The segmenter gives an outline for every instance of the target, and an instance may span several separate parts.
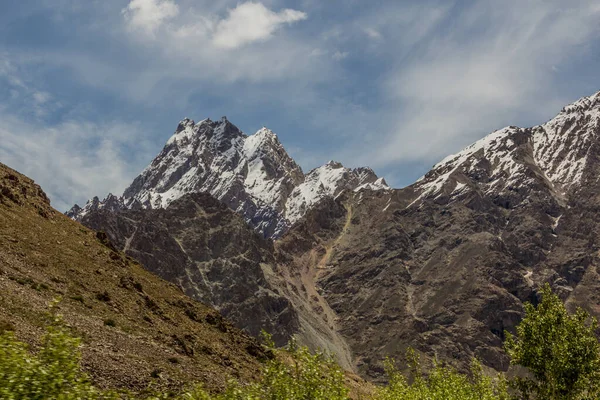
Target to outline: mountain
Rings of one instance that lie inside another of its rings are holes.
[[[349,371],[354,369],[345,341],[320,315],[324,308],[316,311],[305,296],[295,296],[289,291],[278,267],[280,260],[271,240],[264,238],[247,225],[243,218],[207,193],[189,193],[174,201],[166,208],[132,210],[126,209],[115,212],[104,209],[91,211],[82,218],[82,223],[93,229],[105,232],[118,249],[137,260],[149,271],[177,285],[189,296],[214,307],[238,327],[255,336],[259,336],[262,329],[271,333],[276,344],[283,346],[293,337],[313,348],[321,348],[337,354],[338,362]]]
[[[480,358],[486,366],[498,370],[508,370],[508,358],[501,348],[505,331],[512,331],[523,316],[523,302],[538,302],[537,289],[547,281],[571,308],[581,306],[600,317],[599,241],[600,221],[600,92],[564,108],[557,117],[542,125],[531,128],[508,127],[493,133],[462,151],[443,160],[413,185],[399,190],[356,193],[349,192],[315,208],[275,245],[296,261],[286,264],[292,271],[304,264],[315,287],[333,311],[338,330],[349,346],[357,369],[364,376],[379,380],[383,374],[383,360],[386,356],[401,358],[406,348],[411,346],[428,358],[436,357],[466,369],[472,355]]]
[[[538,302],[538,288],[547,281],[571,309],[580,305],[600,318],[599,240],[600,222],[600,93],[570,104],[549,122],[530,128],[508,127],[495,132],[435,165],[425,176],[406,188],[383,190],[369,170],[363,170],[368,179],[361,178],[362,170],[349,171],[333,162],[315,170],[286,187],[285,203],[281,210],[262,214],[261,225],[251,221],[244,211],[224,201],[262,234],[276,239],[273,244],[259,245],[261,257],[250,258],[260,269],[255,266],[243,268],[232,261],[231,274],[214,275],[208,286],[223,289],[218,296],[238,296],[229,279],[255,281],[254,293],[270,293],[270,299],[284,298],[292,324],[281,326],[283,338],[291,333],[312,346],[334,350],[347,365],[372,381],[384,378],[383,360],[387,356],[402,360],[407,347],[415,348],[426,360],[437,358],[466,369],[474,355],[488,368],[504,372],[510,366],[502,347],[505,331],[513,331],[524,314],[523,302]],[[186,279],[173,282],[184,288],[198,280],[194,270],[206,274],[209,263],[245,259],[252,235],[240,242],[233,233],[218,229],[220,216],[202,229],[218,243],[231,243],[228,255],[203,251],[193,255],[194,241],[187,239],[182,247],[189,260],[182,264],[175,259],[168,266]],[[136,211],[147,216],[130,218],[135,221],[157,219],[177,241],[187,233],[190,210],[198,210],[199,198],[186,198],[166,216],[152,215],[153,208],[167,214],[170,208],[133,205],[126,196],[96,203],[81,220],[85,223],[100,212],[122,215],[116,219],[126,219]],[[168,247],[150,239],[163,227],[148,223],[147,243],[158,243],[147,249],[141,242],[133,249],[117,237],[130,237],[130,227],[113,230],[112,226],[129,226],[106,217],[93,220],[104,229],[133,257],[159,257]],[[245,198],[256,199],[241,182],[254,175],[243,172],[234,180],[228,172],[213,182],[233,179]],[[267,301],[259,315],[268,315],[275,330],[278,312]],[[251,290],[244,290],[239,310],[250,304],[259,307]],[[151,178],[140,178],[134,193],[141,193],[143,185],[158,186]],[[178,169],[152,163],[148,177],[156,171]],[[281,170],[285,167],[260,161],[271,166],[260,171]],[[196,296],[210,296],[198,283]],[[265,199],[273,186],[263,185],[261,190]],[[228,312],[235,314],[238,305],[231,303]],[[266,230],[258,226],[283,227]],[[244,328],[243,318],[236,321]],[[247,160],[234,165],[248,165]],[[221,157],[224,152],[212,150]]]
[[[97,387],[143,391],[152,383],[153,388],[178,390],[194,382],[202,383],[211,390],[223,390],[229,378],[237,378],[247,382],[258,378],[262,360],[269,356],[255,340],[234,327],[215,310],[189,298],[175,286],[146,271],[130,258],[115,249],[105,235],[94,232],[71,220],[52,208],[43,190],[28,178],[0,163],[0,289],[0,333],[13,329],[18,338],[34,346],[38,346],[45,327],[51,322],[47,315],[52,299],[61,299],[58,310],[73,333],[83,339],[82,365]]]
[[[147,270],[179,286],[189,296],[217,308],[226,317],[235,324],[257,337],[263,328],[273,333],[275,342],[280,345],[286,344],[298,327],[296,312],[286,298],[277,293],[267,280],[262,267],[273,264],[273,245],[246,225],[243,219],[207,193],[192,193],[175,200],[166,208],[131,210],[125,209],[117,213],[104,209],[90,212],[83,217],[82,222],[92,229],[106,232],[115,246],[144,265]]]
[[[173,136],[169,139],[161,152],[119,197],[110,194],[101,202],[97,197],[91,200],[83,207],[76,205],[67,212],[68,216],[79,221],[91,211],[104,209],[114,211],[125,209],[148,209],[167,208],[172,202],[189,193],[209,193],[245,218],[247,223],[267,238],[278,238],[311,207],[323,198],[337,196],[342,190],[389,189],[385,181],[368,168],[348,169],[333,161],[306,174],[287,153],[275,134],[266,127],[248,137],[224,117],[219,121],[203,120],[197,123],[187,118],[180,122]]]

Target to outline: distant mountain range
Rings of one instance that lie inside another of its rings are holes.
[[[281,342],[294,335],[306,343],[336,352],[342,365],[372,379],[382,379],[385,356],[401,359],[409,345],[427,358],[438,358],[465,368],[475,355],[488,367],[501,371],[510,368],[502,347],[505,331],[512,331],[523,315],[523,302],[538,302],[537,288],[547,281],[571,308],[580,305],[600,317],[600,182],[600,92],[569,105],[548,123],[530,128],[507,127],[493,133],[434,166],[425,176],[406,188],[392,189],[369,168],[347,169],[333,162],[305,174],[287,154],[273,133],[265,128],[247,137],[226,120],[182,121],[162,152],[122,195],[92,200],[83,208],[75,206],[67,215],[95,229],[104,230],[120,249],[141,261],[146,268],[180,286],[187,294],[214,306],[241,327],[255,334],[259,322],[273,331]],[[219,208],[213,197],[228,206]]]

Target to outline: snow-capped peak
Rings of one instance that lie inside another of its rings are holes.
[[[599,92],[587,97],[583,97],[571,104],[567,106],[562,109],[559,115],[564,114],[570,114],[578,112],[584,112],[588,111],[596,106],[600,103],[600,92]]]
[[[366,189],[377,190],[390,189],[382,178],[378,178],[372,170],[368,168],[358,168],[353,170],[345,167],[339,162],[330,161],[326,164],[312,170],[306,175],[303,183],[297,186],[291,194],[286,204],[288,220],[293,223],[302,217],[308,209],[327,196],[334,197],[344,190],[357,190]]]
[[[258,130],[255,134],[255,136],[262,137],[277,138],[277,136],[273,131],[266,127],[262,127],[262,128]]]
[[[600,92],[589,97],[585,97],[568,106],[564,107],[556,117],[544,124],[530,128],[520,128],[512,126],[496,131],[479,140],[458,153],[447,157],[433,167],[431,171],[417,181],[414,186],[419,195],[412,205],[425,198],[463,193],[465,185],[462,181],[469,179],[480,189],[487,193],[493,192],[500,196],[509,188],[531,184],[537,175],[541,175],[556,192],[564,193],[572,187],[577,187],[582,181],[588,162],[588,155],[600,131]]]
[[[224,117],[217,121],[206,119],[197,123],[187,117],[181,121],[161,152],[125,191],[122,197],[110,196],[102,201],[95,199],[83,208],[76,206],[67,215],[80,220],[91,211],[103,208],[164,208],[185,194],[195,192],[208,192],[245,217],[248,222],[267,237],[278,237],[314,204],[327,196],[335,196],[343,190],[367,189],[376,190],[388,188],[384,180],[378,178],[370,168],[347,169],[340,163],[332,161],[304,175],[301,169],[287,153],[274,132],[266,127],[259,129],[255,134],[247,136]]]
[[[328,167],[336,169],[343,168],[343,166],[340,162],[332,160],[329,160],[324,166],[324,167]]]

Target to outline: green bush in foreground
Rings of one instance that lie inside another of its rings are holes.
[[[0,398],[4,400],[27,399],[31,400],[46,399],[71,400],[78,399],[107,399],[116,397],[109,393],[102,394],[91,385],[86,375],[81,371],[79,363],[80,359],[79,349],[80,340],[71,336],[62,323],[60,317],[54,315],[53,322],[49,327],[43,339],[41,348],[37,354],[32,354],[26,345],[16,340],[12,332],[5,332],[0,335]]]
[[[449,367],[437,363],[427,377],[423,374],[420,368],[418,359],[412,349],[408,353],[409,362],[414,379],[413,384],[408,384],[406,378],[396,370],[393,362],[388,360],[386,366],[389,379],[389,385],[379,390],[378,399],[383,400],[502,400],[508,399],[507,386],[505,380],[501,377],[494,379],[484,375],[481,364],[475,360],[473,363],[471,376],[464,375]]]
[[[480,363],[474,361],[470,374],[461,374],[454,369],[439,363],[426,375],[422,372],[413,350],[408,353],[413,379],[411,385],[390,360],[386,363],[390,384],[377,390],[372,400],[509,400],[508,385],[516,389],[514,399],[559,400],[600,400],[600,345],[595,334],[598,323],[580,308],[571,316],[547,284],[542,290],[542,301],[537,307],[526,303],[526,316],[517,329],[516,335],[507,334],[506,348],[513,364],[526,367],[530,374],[527,378],[516,378],[508,383],[501,374],[495,380],[484,374]],[[80,340],[71,336],[59,316],[54,316],[38,352],[32,354],[26,345],[18,341],[11,332],[0,331],[0,399],[12,400],[29,399],[33,400],[50,399],[68,400],[83,399],[131,399],[136,398],[128,393],[103,392],[94,388],[80,368]],[[148,400],[159,400],[173,398],[180,400],[347,400],[349,391],[344,384],[344,373],[329,355],[320,352],[312,353],[305,347],[298,347],[293,340],[280,356],[265,363],[261,381],[248,385],[232,382],[223,394],[211,395],[199,387],[175,397],[166,393],[137,397]],[[267,347],[273,347],[272,341],[266,336]]]
[[[600,345],[596,336],[597,321],[579,307],[573,315],[569,314],[559,297],[553,292],[547,283],[542,289],[542,302],[536,307],[530,304],[525,304],[526,316],[517,328],[516,337],[508,333],[505,346],[513,364],[527,367],[532,376],[528,378],[515,378],[513,384],[521,393],[523,399],[563,400],[578,399],[600,399]]]
[[[348,390],[344,384],[344,373],[331,357],[322,352],[312,353],[305,347],[298,347],[293,340],[287,347],[287,359],[274,359],[267,362],[263,369],[263,377],[260,382],[246,386],[242,386],[235,383],[231,384],[230,388],[222,395],[215,397],[215,400],[256,400],[260,399],[277,400],[348,400]],[[210,399],[207,393],[199,389],[194,392],[182,396],[183,399],[196,400],[206,400]]]

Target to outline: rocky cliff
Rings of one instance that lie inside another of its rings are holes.
[[[274,192],[262,185],[254,197],[286,192],[285,201],[268,203],[287,205],[273,215],[277,215],[264,226],[284,226],[273,245],[261,245],[265,289],[286,299],[298,321],[291,330],[312,338],[307,342],[337,351],[361,374],[372,379],[382,379],[385,356],[401,359],[409,345],[428,358],[438,357],[464,369],[475,355],[490,369],[505,370],[510,366],[502,348],[505,331],[512,331],[523,315],[523,302],[537,302],[537,288],[548,281],[570,307],[581,305],[600,317],[599,277],[598,272],[600,185],[600,93],[568,105],[550,122],[531,128],[508,127],[495,132],[435,165],[432,170],[412,185],[393,191],[380,186],[368,170],[347,170],[334,162],[315,170]],[[145,182],[154,187],[154,181],[140,179],[133,192],[139,193]],[[247,253],[247,246],[239,243],[231,248],[241,255]],[[174,259],[168,268],[186,270],[185,264]],[[255,227],[244,210],[228,204]],[[290,206],[301,195],[311,201]],[[161,246],[146,249],[149,255],[160,253]],[[257,268],[248,268],[249,281],[260,282],[252,276]],[[130,208],[128,197],[127,191],[122,203]],[[178,211],[186,222],[185,206]],[[139,200],[158,201],[152,196]],[[327,186],[332,181],[344,183]]]

